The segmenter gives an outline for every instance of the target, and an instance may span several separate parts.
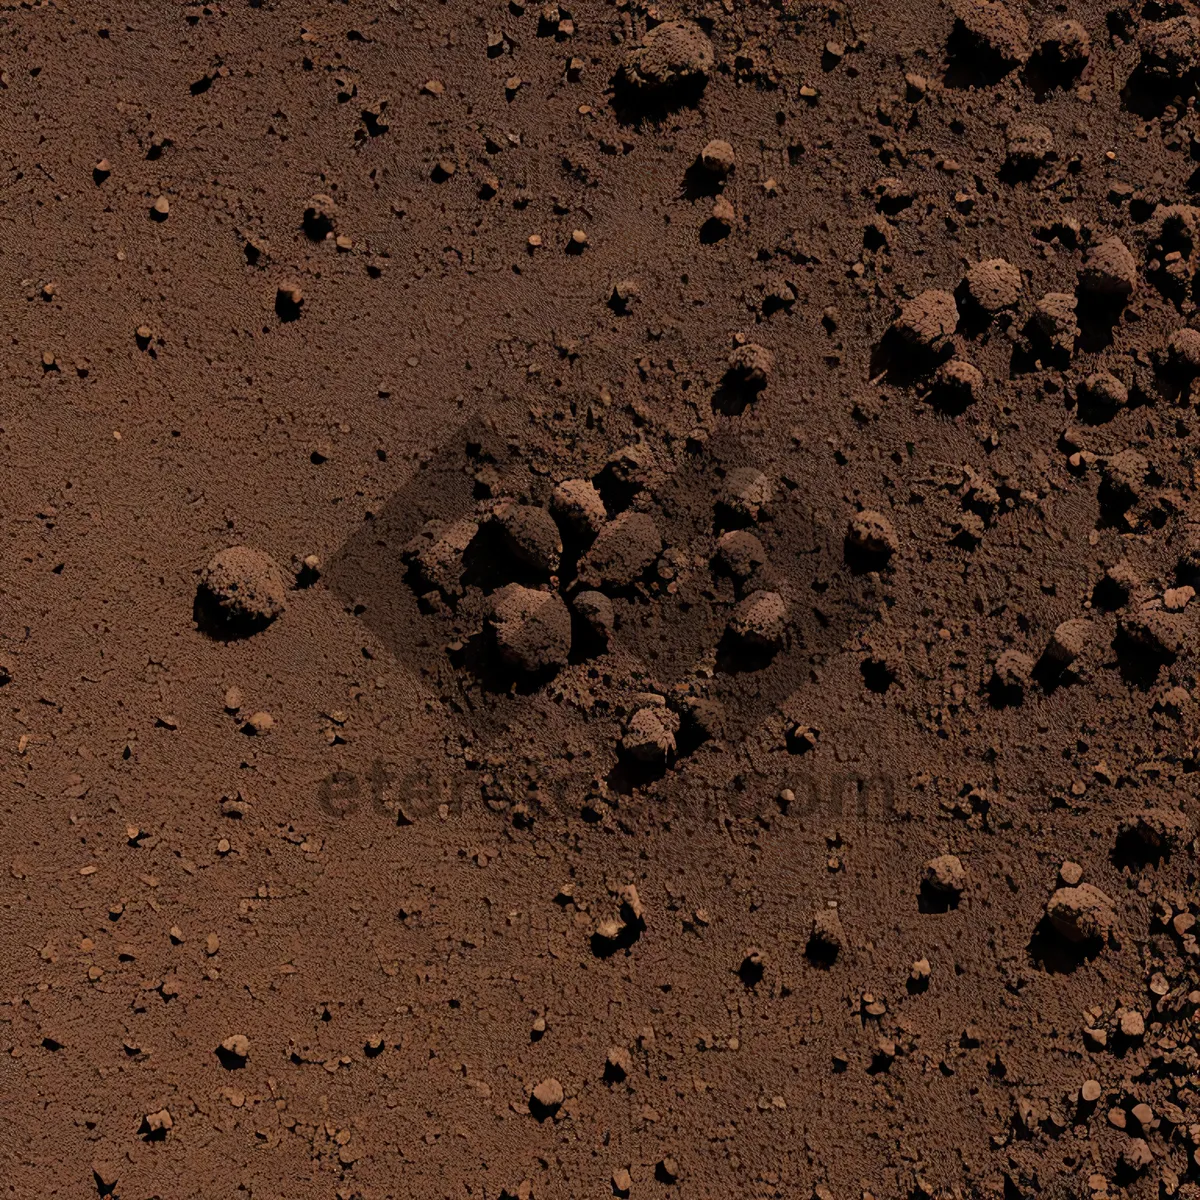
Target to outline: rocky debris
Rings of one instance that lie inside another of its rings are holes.
[[[770,481],[764,473],[752,467],[744,467],[731,470],[725,477],[721,500],[722,505],[730,512],[751,521],[757,521],[761,508],[770,503],[773,496],[773,489]]]
[[[1121,240],[1115,236],[1106,239],[1092,249],[1079,273],[1079,290],[1104,301],[1126,301],[1136,290],[1138,276],[1136,263],[1131,252]]]
[[[958,310],[953,296],[947,291],[931,289],[902,304],[892,327],[896,335],[906,344],[919,350],[934,353],[940,350],[958,327]]]
[[[604,1078],[607,1083],[623,1082],[633,1074],[633,1058],[628,1048],[621,1046],[613,1046],[608,1049],[605,1065]]]
[[[463,591],[461,582],[464,571],[464,555],[478,533],[478,523],[470,518],[450,523],[435,521],[428,522],[417,536],[404,548],[403,557],[415,571],[424,587],[438,590],[446,597],[460,595]]]
[[[174,1126],[174,1118],[168,1109],[164,1108],[144,1114],[141,1129],[142,1136],[148,1141],[156,1141],[165,1139]]]
[[[1090,884],[1084,883],[1079,885],[1060,888],[1052,894],[1046,905],[1046,915],[1052,928],[1071,943],[1090,942],[1098,939],[1112,941],[1117,932],[1117,918],[1113,902],[1104,892]]]
[[[530,1094],[530,1110],[537,1119],[544,1120],[553,1116],[561,1107],[565,1099],[565,1094],[562,1084],[555,1077],[547,1077],[533,1087]]]
[[[1016,66],[1024,63],[1029,57],[1031,50],[1029,27],[1018,9],[998,0],[955,0],[953,7],[959,26],[975,49],[988,57],[1008,66]]]
[[[967,875],[965,867],[956,855],[946,854],[927,861],[922,867],[920,879],[922,891],[933,898],[953,906],[957,904],[967,886]]]
[[[1171,335],[1166,347],[1169,367],[1178,375],[1188,379],[1200,374],[1200,331],[1186,327]]]
[[[624,71],[626,81],[638,89],[661,90],[705,80],[715,65],[715,52],[711,41],[699,26],[688,20],[668,20],[648,31],[640,44],[632,49],[626,57]]]
[[[1051,129],[1038,123],[1018,122],[1009,126],[1006,131],[1006,145],[1008,159],[1012,162],[1023,164],[1040,164],[1052,156],[1055,150],[1054,136]]]
[[[1092,46],[1090,36],[1084,26],[1077,21],[1068,19],[1053,22],[1045,28],[1040,48],[1043,55],[1049,60],[1064,68],[1081,68],[1090,58]]]
[[[760,539],[749,531],[740,529],[725,533],[718,539],[715,555],[715,561],[718,566],[736,579],[745,580],[753,576],[757,570],[767,562],[767,553]]]
[[[965,278],[965,286],[968,297],[983,311],[993,315],[1018,306],[1024,285],[1020,271],[1004,259],[996,258],[979,262],[969,270]]]
[[[781,647],[786,637],[788,613],[786,603],[778,593],[767,591],[755,591],[736,605],[730,617],[728,625],[729,632],[742,643],[753,648],[763,650],[774,650]]]
[[[579,592],[572,600],[572,608],[592,635],[604,644],[608,643],[615,629],[615,611],[611,600],[601,592],[593,590]]]
[[[1000,653],[992,664],[990,674],[990,684],[994,691],[1011,700],[1018,700],[1023,697],[1032,681],[1035,662],[1030,656],[1018,650],[1010,648]]]
[[[1036,304],[1032,320],[1033,326],[1048,343],[1053,350],[1069,355],[1073,354],[1076,341],[1081,332],[1076,316],[1078,302],[1074,294],[1051,292],[1044,295]]]
[[[578,533],[593,535],[603,526],[607,519],[605,507],[599,492],[590,480],[570,479],[562,482],[555,487],[550,502],[552,512],[563,522]]]
[[[847,546],[856,551],[878,558],[888,558],[898,550],[899,542],[894,528],[889,518],[875,510],[865,510],[850,518],[847,530]]]
[[[536,674],[565,664],[571,647],[571,623],[570,614],[564,602],[556,593],[536,590],[513,583],[500,588],[492,597],[491,622],[497,649],[504,662],[526,674]]]
[[[578,573],[580,581],[592,588],[625,589],[640,579],[662,553],[663,543],[654,519],[648,514],[631,510],[620,514],[603,527],[580,564]]]
[[[1092,621],[1087,618],[1075,618],[1060,623],[1053,632],[1045,652],[1047,659],[1061,668],[1069,667],[1084,654],[1094,629]]]
[[[825,967],[831,966],[846,947],[847,939],[837,908],[825,906],[817,910],[813,917],[810,935],[805,950],[806,957],[815,965]]]
[[[234,1034],[223,1040],[216,1050],[216,1054],[223,1067],[228,1070],[240,1069],[245,1066],[250,1054],[250,1043],[248,1038],[241,1034]]]
[[[505,548],[518,561],[544,574],[552,574],[558,570],[563,546],[558,528],[548,511],[538,506],[508,503],[503,503],[494,511],[493,518],[500,530]]]
[[[1142,68],[1147,74],[1178,83],[1188,80],[1200,69],[1200,18],[1189,14],[1171,17],[1164,21],[1146,21],[1139,27],[1138,38]]]
[[[761,389],[768,383],[774,367],[774,356],[770,350],[756,343],[748,342],[736,347],[728,358],[728,371],[741,385],[753,389]]]
[[[1109,506],[1123,511],[1135,503],[1140,497],[1150,472],[1149,462],[1141,453],[1131,448],[1114,454],[1104,462],[1101,474],[1104,494],[1103,501]]]
[[[726,141],[719,139],[712,139],[702,150],[700,156],[700,162],[707,171],[719,178],[724,178],[733,170],[736,164],[736,157],[732,146]]]
[[[664,698],[660,696],[651,696],[629,716],[621,741],[621,749],[624,755],[639,762],[649,764],[665,764],[674,756],[676,748],[675,736],[679,729],[679,717],[667,707]]]
[[[1110,417],[1128,404],[1128,389],[1119,379],[1106,371],[1091,373],[1084,381],[1082,388],[1082,396],[1092,410]]]
[[[251,632],[263,628],[279,617],[286,610],[288,583],[282,568],[267,554],[244,545],[238,545],[221,550],[211,559],[202,572],[199,585],[202,599],[207,601],[210,614],[232,631]]]
[[[273,730],[275,723],[273,716],[268,712],[259,710],[253,713],[247,718],[242,727],[242,732],[249,736],[260,737],[265,737]]]
[[[972,364],[965,360],[956,358],[947,361],[940,366],[935,377],[934,387],[943,407],[956,408],[960,409],[976,402],[983,395],[985,383],[982,373]]]

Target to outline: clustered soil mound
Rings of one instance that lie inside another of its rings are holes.
[[[1200,399],[1200,14],[1188,0],[616,3],[125,4],[8,4],[0,20],[6,147],[3,619],[0,623],[5,909],[0,935],[4,1187],[10,1196],[227,1196],[381,1200],[391,1197],[1150,1198],[1200,1196],[1200,959],[1196,832]]]

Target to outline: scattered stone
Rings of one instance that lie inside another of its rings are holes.
[[[1148,75],[1160,77],[1173,82],[1181,82],[1196,74],[1200,67],[1200,19],[1193,15],[1180,15],[1161,21],[1140,22],[1138,36],[1142,68]]]
[[[958,327],[958,310],[954,298],[949,292],[933,289],[921,293],[916,297],[901,304],[900,312],[893,323],[893,329],[905,343],[927,352],[936,352],[942,348]]]
[[[1112,941],[1117,928],[1117,919],[1113,902],[1104,892],[1092,885],[1087,883],[1060,888],[1052,894],[1046,906],[1046,914],[1053,929],[1070,942],[1079,943],[1098,939]]]
[[[1167,346],[1169,365],[1178,375],[1191,378],[1200,373],[1200,331],[1187,327],[1173,333],[1168,341]]]
[[[257,711],[248,718],[243,727],[243,732],[252,736],[265,736],[270,733],[274,726],[274,720],[270,713],[263,711]]]
[[[749,520],[757,520],[762,507],[771,501],[773,494],[772,484],[764,473],[752,467],[742,467],[731,470],[725,477],[721,503],[730,511]]]
[[[1017,306],[1023,291],[1023,279],[1019,270],[1004,259],[997,258],[982,261],[970,269],[965,279],[967,293],[972,301],[987,313],[994,314]]]
[[[923,865],[921,873],[921,884],[923,889],[947,898],[958,899],[966,888],[967,879],[966,870],[957,856],[947,854],[931,859]]]
[[[675,754],[676,746],[675,736],[679,728],[679,717],[667,707],[661,697],[656,697],[655,701],[637,708],[628,720],[621,742],[621,749],[625,755],[642,763],[653,764],[666,763]]]
[[[1031,52],[1029,27],[1018,11],[999,0],[956,0],[953,8],[960,27],[978,50],[1007,66],[1021,65],[1027,60]]]
[[[509,665],[529,675],[565,665],[571,646],[571,623],[570,614],[563,600],[555,593],[528,588],[514,583],[498,589],[492,597],[491,624],[500,656]]]
[[[530,1109],[539,1120],[543,1120],[555,1114],[564,1102],[565,1096],[562,1084],[555,1077],[546,1077],[531,1090]]]
[[[558,484],[552,494],[550,503],[552,512],[563,522],[579,533],[594,534],[606,523],[607,515],[602,498],[592,482],[584,479],[571,479]]]
[[[1061,863],[1059,874],[1060,881],[1066,886],[1073,887],[1079,884],[1083,876],[1083,869],[1081,865],[1073,861],[1068,860]]]
[[[733,170],[736,164],[736,157],[732,147],[726,140],[714,139],[703,148],[700,155],[700,160],[705,169],[714,175],[723,178]]]
[[[837,909],[826,906],[817,910],[813,917],[810,934],[805,952],[807,958],[815,965],[829,967],[834,963],[847,944],[846,934]]]
[[[580,564],[578,573],[581,581],[591,587],[623,589],[630,586],[641,578],[662,552],[663,542],[653,519],[648,514],[627,510],[603,527]]]
[[[624,68],[625,79],[636,88],[663,89],[705,80],[714,67],[715,54],[712,42],[697,24],[685,20],[668,20],[648,31],[641,43],[628,54]]]
[[[1041,45],[1041,49],[1046,58],[1064,68],[1076,68],[1086,63],[1091,56],[1091,39],[1085,27],[1075,20],[1059,20],[1046,27]]]
[[[1053,132],[1046,126],[1035,123],[1020,122],[1009,126],[1006,131],[1007,155],[1010,161],[1023,164],[1033,164],[1042,163],[1054,153],[1055,147]]]
[[[728,366],[730,373],[745,385],[754,388],[761,388],[766,386],[774,366],[774,356],[771,351],[756,343],[747,343],[737,346],[729,357]]]
[[[778,593],[767,591],[755,591],[736,605],[727,625],[731,634],[745,644],[756,649],[775,650],[782,645],[786,637],[788,616],[786,603]]]
[[[847,539],[849,546],[856,550],[873,556],[884,557],[890,556],[896,552],[899,544],[897,536],[890,520],[881,513],[873,510],[864,510],[851,518],[848,524]]]
[[[235,1034],[225,1039],[217,1049],[216,1054],[225,1069],[239,1069],[245,1066],[250,1052],[250,1043],[248,1038],[241,1034]]]
[[[1081,332],[1076,316],[1078,302],[1074,294],[1050,292],[1046,294],[1037,302],[1032,319],[1034,326],[1049,343],[1052,348],[1068,355],[1074,353],[1075,343]]]
[[[252,632],[269,624],[281,615],[286,608],[287,580],[283,571],[275,561],[263,552],[241,545],[219,551],[209,562],[201,573],[200,590],[214,616],[232,631]]]
[[[1007,649],[998,655],[992,666],[990,680],[992,687],[1002,692],[1019,696],[1024,694],[1031,682],[1035,665],[1034,661],[1029,655],[1014,649]]]
[[[578,593],[572,601],[572,607],[593,635],[606,645],[610,639],[615,629],[615,614],[612,601],[600,591],[589,590]]]
[[[723,534],[717,544],[715,558],[717,564],[735,578],[741,580],[748,579],[762,566],[767,562],[767,555],[762,543],[758,537],[746,530],[735,530]]]
[[[1092,407],[1110,413],[1114,413],[1128,404],[1128,390],[1120,380],[1108,372],[1096,372],[1087,377],[1083,385],[1083,392]]]
[[[1091,252],[1079,273],[1079,286],[1081,291],[1103,300],[1124,301],[1132,295],[1137,286],[1137,266],[1132,254],[1118,237],[1110,237],[1095,247]]]
[[[494,511],[493,519],[500,529],[505,547],[518,561],[544,574],[557,572],[563,547],[559,530],[549,512],[539,506],[516,504],[503,504]]]
[[[983,394],[985,383],[982,373],[972,364],[965,360],[956,358],[943,363],[939,368],[935,378],[935,391],[941,396],[943,403],[955,407],[965,407],[977,401]]]

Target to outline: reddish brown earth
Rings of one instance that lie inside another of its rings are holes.
[[[3,4],[0,21],[4,153],[1,644],[3,906],[0,912],[0,1194],[10,1197],[448,1198],[1200,1196],[1196,814],[1200,206],[1200,8],[1193,3],[899,2],[461,4],[232,0],[228,5]]]

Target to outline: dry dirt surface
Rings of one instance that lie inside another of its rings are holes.
[[[1190,0],[580,1],[545,8],[519,0],[229,0],[225,3],[0,3],[0,313],[5,331],[0,401],[0,1197],[243,1200],[669,1200],[1200,1197],[1200,962],[1196,774],[1200,561],[1200,8]]]

